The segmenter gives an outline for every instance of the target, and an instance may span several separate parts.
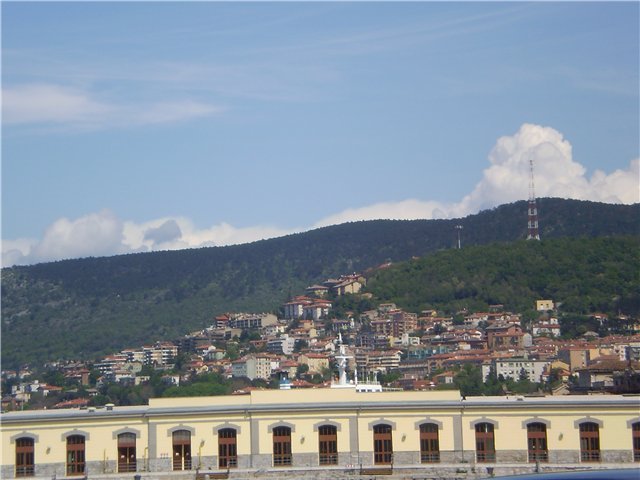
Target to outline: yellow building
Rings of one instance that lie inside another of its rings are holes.
[[[333,478],[342,473],[392,473],[395,478],[412,478],[418,475],[445,478],[465,473],[468,477],[528,472],[538,469],[633,467],[640,461],[640,396],[492,397],[460,397],[456,391],[358,393],[352,388],[333,389],[252,391],[251,395],[153,399],[145,406],[13,412],[2,414],[2,478],[88,476],[92,478],[132,478],[134,472],[149,480],[171,473],[172,477],[196,473],[233,478],[253,478],[276,470],[281,478]]]
[[[548,299],[544,299],[542,300],[536,300],[536,310],[539,311],[547,311],[555,309],[553,300]]]

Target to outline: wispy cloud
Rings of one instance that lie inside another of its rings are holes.
[[[159,101],[146,103],[140,102],[126,105],[104,99],[89,90],[53,84],[35,83],[13,86],[4,86],[3,91],[2,118],[5,125],[65,126],[71,128],[91,129],[180,122],[220,113],[224,110],[220,107],[188,99]]]
[[[3,123],[8,124],[43,123],[93,123],[99,119],[111,116],[114,112],[114,108],[93,98],[85,92],[76,89],[47,84],[29,84],[12,87],[4,87],[3,92]]]
[[[350,221],[380,219],[422,219],[455,218],[475,213],[479,210],[527,198],[530,177],[529,160],[535,161],[536,196],[585,199],[609,203],[632,204],[640,201],[640,159],[631,160],[628,168],[608,173],[598,170],[587,178],[585,167],[572,158],[572,145],[554,128],[524,123],[515,134],[499,138],[488,157],[489,165],[483,172],[483,177],[470,193],[457,202],[446,203],[433,200],[409,199],[398,202],[380,203],[361,208],[350,208],[322,219],[309,226],[293,229],[261,225],[241,229],[225,222],[205,228],[196,227],[192,221],[184,217],[165,217],[141,223],[121,220],[109,210],[88,214],[76,219],[63,218],[54,222],[40,239],[5,240],[2,245],[3,265],[25,264],[86,256],[112,255],[120,253],[179,249],[208,246],[218,246],[245,243]]]

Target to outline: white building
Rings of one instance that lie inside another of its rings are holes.
[[[293,352],[295,344],[295,338],[291,337],[286,334],[281,335],[281,336],[268,340],[266,345],[267,351],[272,353],[289,355]]]
[[[547,320],[543,320],[534,324],[532,327],[532,334],[535,336],[539,336],[544,334],[548,335],[552,337],[556,337],[560,336],[561,330],[559,323],[557,318],[552,317]]]
[[[550,363],[549,361],[527,359],[525,358],[512,357],[512,358],[495,359],[489,364],[484,364],[482,367],[483,378],[487,379],[493,366],[498,377],[501,375],[505,378],[510,378],[517,381],[520,378],[523,371],[531,382],[538,383],[542,381],[542,377],[545,370]]]
[[[266,380],[270,379],[272,371],[279,367],[279,362],[275,359],[268,355],[250,355],[237,360],[232,363],[232,377],[246,377],[252,380],[256,378],[260,378]]]
[[[237,314],[232,316],[227,325],[231,328],[244,329],[263,328],[269,325],[274,325],[278,323],[277,316],[273,314],[265,313],[261,314]]]

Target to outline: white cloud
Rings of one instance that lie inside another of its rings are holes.
[[[239,228],[224,222],[204,229],[197,228],[192,221],[184,217],[165,217],[140,224],[133,222],[125,222],[123,231],[124,235],[124,245],[129,249],[138,251],[171,250],[209,246],[219,246],[246,243],[258,240],[281,236],[294,232],[290,230],[286,230],[267,226],[259,226]],[[167,233],[167,229],[171,231],[172,235],[160,236],[159,232]],[[175,234],[180,231],[180,236]]]
[[[4,87],[2,95],[3,123],[8,124],[47,123],[75,123],[94,122],[99,119],[112,114],[113,108],[105,104],[92,99],[86,92],[76,89],[46,84],[31,84],[12,87]]]
[[[631,161],[628,170],[618,170],[608,175],[601,171],[596,171],[589,180],[586,176],[586,169],[572,157],[572,145],[554,128],[525,123],[515,135],[500,138],[488,156],[492,165],[484,172],[483,178],[471,194],[460,201],[465,213],[483,208],[487,208],[528,197],[528,188],[530,179],[529,160],[534,160],[535,193],[537,197],[550,197],[569,198],[614,203],[630,204],[640,201],[639,192],[638,159]]]
[[[189,219],[182,217],[170,218],[166,217],[142,223],[120,220],[112,211],[105,210],[86,215],[74,220],[63,218],[56,221],[48,228],[41,240],[30,239],[4,240],[2,246],[2,266],[29,264],[72,258],[95,256],[108,256],[118,254],[153,251],[168,250],[239,244],[286,235],[294,231],[262,226],[240,228],[224,223],[204,229],[197,229]]]
[[[104,128],[181,122],[222,112],[223,108],[191,100],[164,100],[160,102],[146,103],[135,102],[127,105],[97,99],[95,94],[81,89],[48,84],[29,84],[3,88],[2,97],[2,118],[5,125],[52,125],[79,128]]]
[[[476,213],[480,210],[528,198],[530,177],[529,160],[534,160],[536,196],[587,199],[609,203],[630,204],[640,202],[640,159],[631,160],[628,170],[617,170],[609,174],[599,170],[587,178],[585,168],[572,158],[572,146],[556,129],[525,123],[514,135],[499,138],[489,154],[489,165],[483,173],[483,178],[468,195],[455,203],[409,199],[399,202],[380,203],[360,208],[351,208],[325,218],[308,227],[294,230],[299,231],[351,221],[379,219],[421,219],[454,218]],[[24,264],[61,259],[144,251],[167,250],[237,244],[286,235],[295,231],[269,226],[237,228],[225,222],[203,229],[197,227],[186,217],[165,217],[142,223],[120,220],[111,212],[106,210],[87,215],[75,220],[59,219],[50,226],[41,240],[24,239],[4,241],[2,247],[3,265]]]
[[[62,218],[53,223],[45,232],[43,239],[33,246],[28,255],[38,261],[43,261],[66,258],[109,255],[122,252],[122,222],[111,212],[106,209],[97,213],[92,213],[74,220]]]
[[[147,107],[138,107],[131,110],[129,117],[133,123],[142,125],[181,122],[222,112],[221,108],[189,100],[184,101],[164,102],[150,105]]]
[[[586,168],[572,158],[572,145],[554,128],[524,123],[515,135],[500,137],[489,154],[490,165],[484,172],[481,180],[470,193],[458,202],[448,203],[411,199],[394,203],[382,203],[361,208],[349,209],[321,220],[314,226],[321,226],[350,221],[378,219],[419,219],[456,218],[475,213],[481,210],[528,198],[530,179],[529,159],[534,161],[535,196],[568,198],[620,204],[632,204],[640,201],[640,159],[631,160],[628,170],[617,170],[610,174],[597,170],[590,178],[586,178]]]
[[[400,202],[392,202],[380,203],[360,208],[352,208],[324,218],[315,224],[314,228],[338,224],[351,221],[384,219],[426,219],[449,218],[454,206],[434,201],[424,201],[412,199],[408,199]]]

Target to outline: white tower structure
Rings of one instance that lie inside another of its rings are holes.
[[[537,210],[534,186],[533,159],[530,159],[530,178],[529,189],[528,212],[528,231],[527,240],[540,240],[538,225],[538,214]]]

